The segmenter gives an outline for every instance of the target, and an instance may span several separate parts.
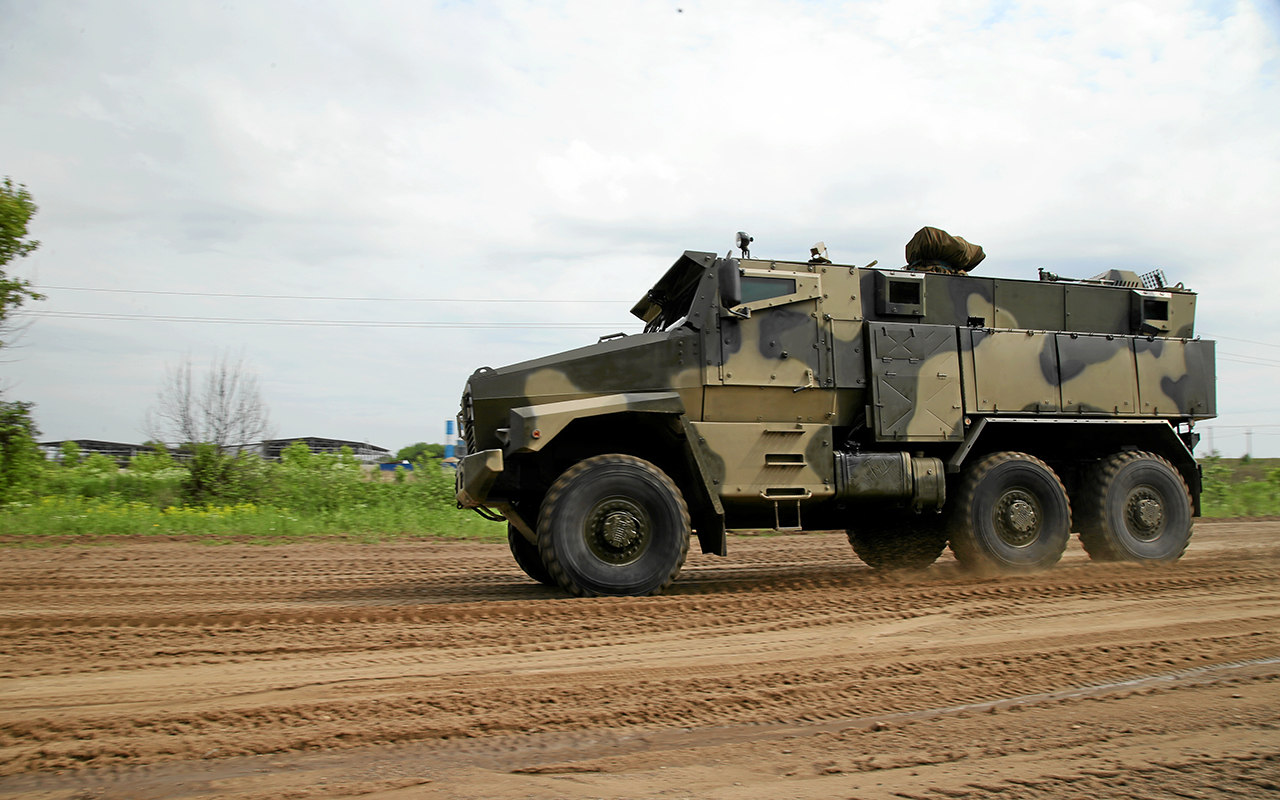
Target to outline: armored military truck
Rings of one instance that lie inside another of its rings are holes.
[[[642,334],[604,336],[596,344],[501,368],[479,368],[465,384],[458,423],[467,450],[457,472],[457,504],[507,523],[512,556],[531,578],[581,596],[659,594],[677,578],[693,536],[704,553],[725,555],[727,529],[845,529],[856,554],[874,569],[920,569],[932,564],[949,544],[962,566],[985,572],[1041,570],[1058,562],[1074,530],[1092,559],[1169,564],[1185,551],[1199,507],[1201,479],[1194,457],[1196,421],[1215,417],[1215,343],[1194,337],[1195,292],[1167,283],[1160,271],[1142,275],[1115,269],[1090,279],[1067,279],[1042,271],[1037,281],[975,276],[953,260],[918,259],[900,270],[837,265],[816,245],[809,260],[787,261],[751,257],[749,236],[738,234],[741,257],[686,250],[631,311],[645,323]]]

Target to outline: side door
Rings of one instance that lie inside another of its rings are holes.
[[[720,380],[726,386],[784,387],[793,391],[829,386],[830,370],[819,319],[819,303],[821,296],[821,279],[818,273],[762,269],[744,269],[742,273],[743,303],[734,310],[736,314],[722,313],[720,330],[721,338]]]

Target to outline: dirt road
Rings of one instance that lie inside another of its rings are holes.
[[[527,581],[502,546],[454,541],[376,545],[310,544],[270,547],[148,543],[0,552],[0,798],[290,797],[635,798],[999,797],[1003,798],[1276,796],[1280,784],[1280,522],[1201,522],[1185,560],[1166,570],[1089,563],[1075,543],[1058,569],[1039,575],[988,581],[967,577],[948,557],[916,577],[881,577],[857,563],[840,534],[733,538],[727,560],[694,554],[671,594],[655,598],[573,599]]]

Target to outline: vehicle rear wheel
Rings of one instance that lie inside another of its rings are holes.
[[[1103,459],[1092,470],[1081,500],[1082,510],[1080,530],[1081,543],[1092,559],[1099,561],[1129,561],[1151,563],[1171,563],[1183,556],[1192,534],[1193,520],[1190,493],[1180,473],[1164,458],[1149,452],[1121,452]]]
[[[593,457],[575,464],[557,479],[545,497],[538,519],[539,552],[551,576],[566,590],[578,596],[659,594],[675,580],[687,556],[691,527],[688,508],[678,488],[664,472],[650,462],[629,455],[612,454]]]
[[[529,577],[538,582],[550,586],[556,586],[557,582],[551,575],[542,561],[537,545],[531,542],[514,526],[508,524],[508,541],[511,552],[517,564]]]
[[[909,570],[922,570],[933,564],[946,548],[948,535],[944,515],[926,511],[919,514],[903,511],[894,514],[876,508],[863,513],[855,511],[856,518],[847,532],[848,541],[856,555],[871,568],[878,571]]]
[[[1060,559],[1069,539],[1071,524],[1070,503],[1063,484],[1051,468],[1035,457],[1020,452],[1001,452],[986,456],[968,468],[961,482],[956,506],[950,525],[951,547],[958,561],[965,567],[982,572],[1026,572],[1050,567]]]

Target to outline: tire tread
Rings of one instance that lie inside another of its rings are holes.
[[[557,581],[551,574],[541,559],[537,546],[530,543],[514,526],[508,523],[508,544],[515,562],[528,577],[542,584],[549,586],[557,586]]]
[[[883,515],[869,516],[861,520],[862,524],[846,530],[847,539],[856,556],[875,571],[922,570],[933,564],[948,546],[945,516],[928,512],[916,515],[908,512],[895,515]],[[892,528],[909,528],[907,532],[894,535]]]

